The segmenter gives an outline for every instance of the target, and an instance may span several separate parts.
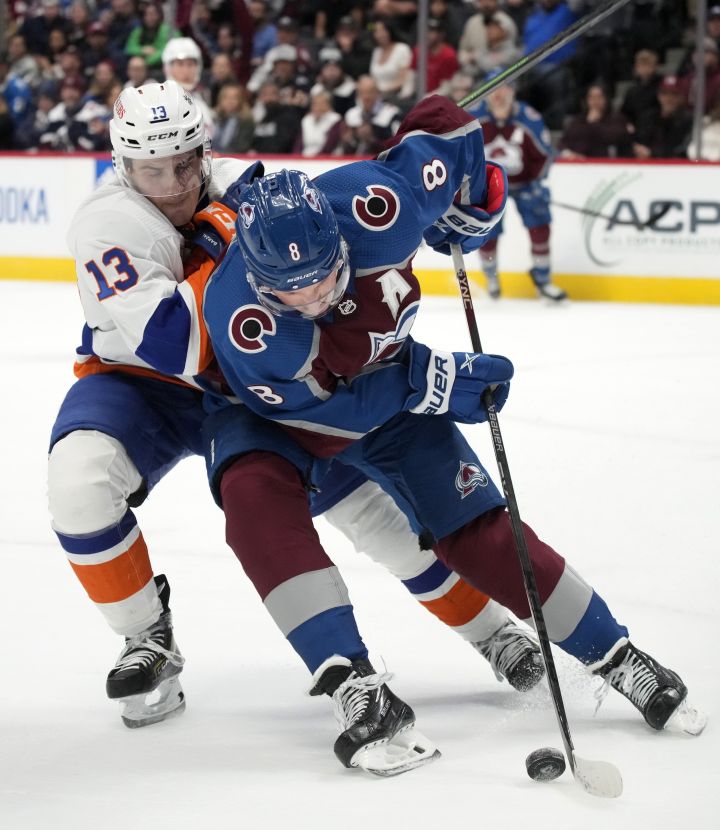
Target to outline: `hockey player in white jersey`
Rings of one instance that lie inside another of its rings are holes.
[[[84,202],[73,221],[68,240],[77,265],[78,286],[86,320],[74,370],[79,379],[65,399],[52,432],[48,487],[53,526],[79,580],[112,629],[125,638],[125,645],[106,682],[109,697],[122,700],[125,725],[142,726],[183,711],[184,699],[178,678],[184,661],[174,641],[167,579],[153,574],[147,547],[132,509],[141,503],[155,484],[184,456],[202,453],[200,429],[204,416],[200,390],[219,385],[201,313],[204,284],[232,234],[234,216],[226,196],[246,166],[239,161],[212,160],[201,113],[180,85],[171,81],[123,91],[115,105],[111,132],[117,181],[100,187]],[[509,620],[505,610],[465,583],[427,552],[421,552],[403,516],[377,486],[359,481],[324,488],[325,504],[317,506],[361,548],[394,572],[423,604],[489,658],[494,670],[522,690],[535,684],[542,674],[535,644]],[[153,691],[160,698],[150,705],[146,698]]]

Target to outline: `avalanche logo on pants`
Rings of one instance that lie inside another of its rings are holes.
[[[485,487],[488,483],[488,478],[482,470],[477,464],[470,462],[461,462],[455,480],[455,487],[461,494],[461,500],[469,495],[478,487]]]

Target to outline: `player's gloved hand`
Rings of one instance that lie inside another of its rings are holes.
[[[448,414],[451,419],[464,423],[477,423],[487,421],[488,414],[482,399],[484,391],[489,388],[497,411],[501,409],[509,395],[509,382],[515,372],[512,363],[503,356],[432,350],[422,344],[413,342],[411,346],[410,369],[410,384],[418,391],[407,400],[406,410],[418,414]]]
[[[236,213],[221,202],[211,202],[206,208],[193,215],[193,222],[195,229],[195,233],[192,239],[192,244],[201,248],[216,262],[221,258],[233,237],[235,230]]]
[[[474,205],[464,204],[456,200],[440,218],[424,232],[424,239],[433,249],[441,253],[450,254],[450,244],[459,244],[465,254],[480,248],[501,218],[506,207],[508,188],[507,176],[503,167],[492,162],[486,162],[486,197],[484,205]]]
[[[237,214],[242,200],[242,191],[256,179],[264,176],[265,172],[263,163],[258,160],[244,170],[242,174],[228,187],[224,195],[218,200],[223,204]]]

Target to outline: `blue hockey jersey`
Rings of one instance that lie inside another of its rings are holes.
[[[446,99],[436,95],[420,103],[405,119],[393,145],[375,160],[352,163],[317,177],[312,184],[325,194],[337,218],[339,229],[348,246],[351,274],[348,290],[335,310],[318,320],[273,315],[257,298],[247,280],[244,258],[234,242],[207,286],[204,302],[205,320],[221,370],[237,399],[259,414],[291,428],[298,442],[315,455],[327,458],[410,406],[416,391],[409,381],[410,331],[418,309],[420,287],[412,271],[412,259],[423,238],[423,231],[446,213],[454,201],[484,206],[486,195],[486,169],[480,123]]]

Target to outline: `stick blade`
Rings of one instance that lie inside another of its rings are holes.
[[[622,794],[623,790],[622,778],[618,769],[608,762],[583,759],[573,752],[574,770],[575,781],[588,793],[597,797],[610,798],[617,798]]]

